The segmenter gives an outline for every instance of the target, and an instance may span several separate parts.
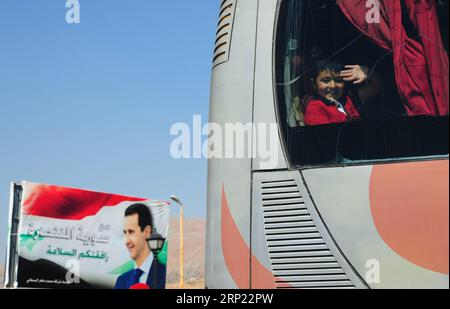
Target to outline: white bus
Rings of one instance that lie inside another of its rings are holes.
[[[259,154],[246,158],[210,158],[208,164],[206,271],[206,288],[449,288],[449,246],[448,73],[448,1],[370,0],[222,0],[213,63],[210,108],[210,121],[223,126],[228,123],[277,125],[277,141],[270,149],[271,156],[278,158],[273,168],[263,168]]]

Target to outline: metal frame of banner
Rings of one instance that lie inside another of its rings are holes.
[[[22,197],[23,188],[21,183],[12,183],[10,191],[9,218],[9,226],[7,247],[6,264],[4,283],[5,288],[13,288],[17,287],[18,254],[18,232],[20,220],[20,216]]]

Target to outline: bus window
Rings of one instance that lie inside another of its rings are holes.
[[[366,1],[340,0],[283,0],[280,4],[275,51],[276,84],[279,113],[279,121],[285,136],[285,141],[293,166],[303,166],[430,156],[448,155],[448,87],[448,1],[395,1],[379,0],[379,20],[368,20],[367,16],[377,18],[366,6]]]

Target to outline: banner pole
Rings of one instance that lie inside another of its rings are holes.
[[[7,249],[7,260],[5,274],[5,279],[4,286],[7,288],[15,288],[17,279],[18,259],[18,233],[20,217],[20,213],[22,194],[23,189],[21,184],[13,183],[11,185],[10,207],[9,212],[9,225]]]
[[[184,287],[184,266],[183,262],[184,256],[184,243],[183,218],[183,205],[181,205],[180,208],[180,280],[179,278],[180,284],[180,289],[183,289]]]

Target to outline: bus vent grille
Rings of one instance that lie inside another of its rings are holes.
[[[316,226],[300,194],[295,180],[287,180],[262,182],[262,200],[265,231],[273,273],[275,278],[277,288],[283,289],[288,288],[316,289],[321,288],[355,288],[329,249]]]
[[[223,0],[220,7],[219,21],[217,27],[216,37],[215,44],[213,60],[213,67],[228,61],[229,59],[230,46],[235,13],[236,3],[237,0]]]

